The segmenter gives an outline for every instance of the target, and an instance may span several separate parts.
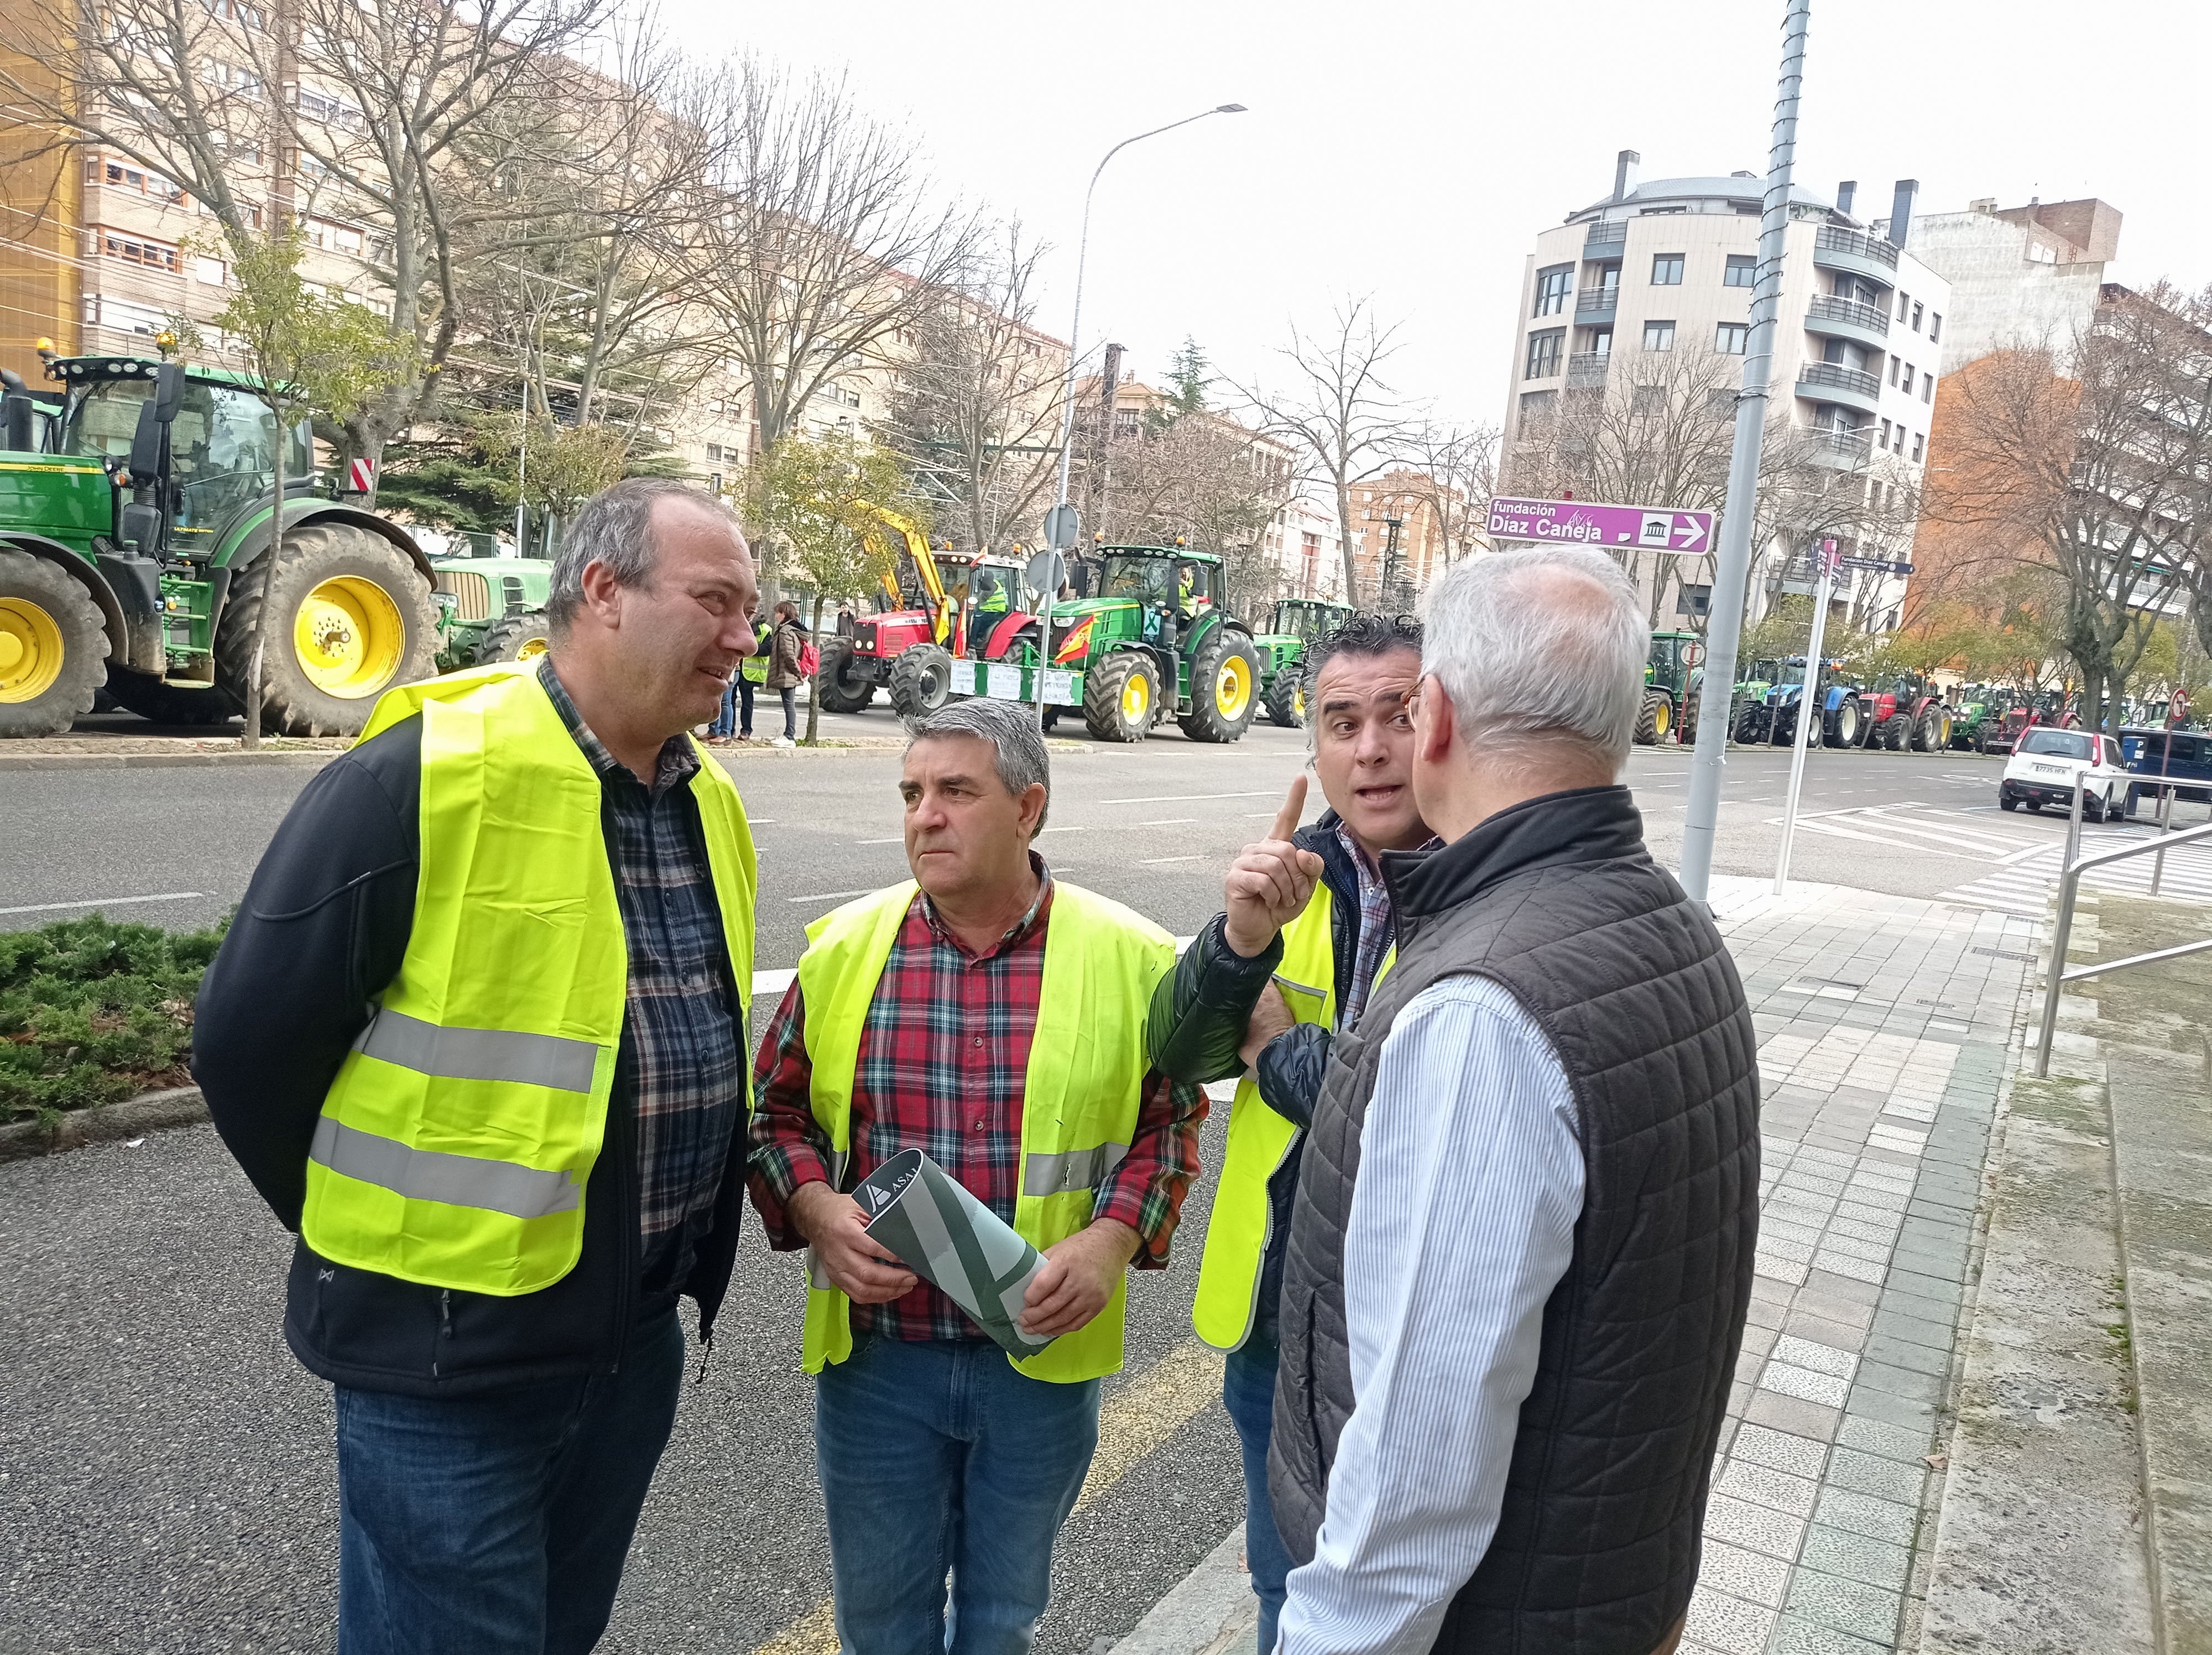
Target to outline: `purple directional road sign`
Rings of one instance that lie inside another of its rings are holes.
[[[1499,497],[1490,502],[1488,529],[1492,538],[1586,545],[1607,547],[1627,545],[1657,551],[1699,556],[1711,551],[1715,514],[1705,511],[1680,511],[1650,507]]]

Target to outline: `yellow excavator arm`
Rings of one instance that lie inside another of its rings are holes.
[[[909,519],[887,508],[861,501],[862,508],[872,513],[888,535],[897,537],[897,545],[886,545],[885,538],[872,533],[867,537],[873,549],[887,555],[888,569],[880,581],[894,608],[904,606],[906,598],[898,578],[902,559],[915,569],[933,618],[932,634],[941,645],[950,634],[951,605],[925,534]]]

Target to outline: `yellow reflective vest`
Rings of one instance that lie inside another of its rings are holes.
[[[1015,1230],[1040,1251],[1085,1228],[1092,1220],[1097,1190],[1125,1156],[1136,1129],[1148,1065],[1143,1032],[1154,985],[1174,964],[1174,942],[1164,931],[1122,905],[1064,881],[1056,881],[1048,912],[1040,1001],[1024,1085],[1020,1181],[1014,1220]],[[852,1097],[862,1030],[879,980],[918,887],[909,881],[842,906],[808,927],[809,945],[798,966],[814,1117],[829,1138],[831,1185],[843,1190],[851,1153]],[[1032,1378],[1072,1384],[1118,1372],[1122,1364],[1125,1283],[1118,1281],[1109,1303],[1091,1322],[1013,1366]],[[851,1354],[850,1300],[817,1272],[810,1276],[804,1327],[803,1367],[811,1374]]]
[[[420,867],[414,917],[404,961],[328,1091],[310,1150],[301,1236],[322,1256],[416,1283],[508,1297],[543,1290],[573,1269],[583,1245],[585,1190],[601,1146],[626,1002],[627,946],[601,824],[602,784],[538,680],[534,663],[501,663],[392,690],[380,698],[362,739],[421,713]],[[704,755],[692,782],[737,993],[749,1001],[754,945],[755,852],[743,805],[727,774]]]
[[[1264,1103],[1255,1079],[1248,1073],[1234,1093],[1222,1168],[1212,1206],[1192,1314],[1195,1331],[1207,1343],[1225,1351],[1240,1348],[1252,1331],[1273,1214],[1267,1186],[1298,1139],[1298,1128]],[[1337,1012],[1331,891],[1326,882],[1317,882],[1306,909],[1283,930],[1284,953],[1273,978],[1296,1021],[1334,1026]]]

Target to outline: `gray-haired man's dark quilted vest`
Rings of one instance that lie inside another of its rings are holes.
[[[1744,1324],[1753,1276],[1759,1173],[1756,1037],[1735,967],[1711,920],[1648,855],[1628,791],[1617,786],[1553,794],[1514,806],[1428,858],[1385,857],[1399,918],[1399,955],[1352,1032],[1338,1034],[1306,1154],[1289,1238],[1270,1472],[1273,1509],[1292,1558],[1310,1561],[1325,1507],[1328,1469],[1354,1402],[1346,1333],[1341,1263],[1366,1114],[1382,1047],[1400,1010],[1440,977],[1478,974],[1507,989],[1548,1036],[1574,1088],[1587,1186],[1571,1266],[1545,1306],[1539,1367],[1521,1412],[1500,1517],[1490,1549],[1449,1608],[1434,1649],[1520,1654],[1648,1655],[1686,1608],[1696,1577],[1710,1471]],[[1388,1108],[1451,1109],[1453,1098],[1392,1098]]]

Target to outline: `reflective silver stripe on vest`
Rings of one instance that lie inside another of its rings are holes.
[[[599,1048],[594,1043],[553,1036],[437,1025],[387,1009],[380,1009],[355,1043],[355,1049],[371,1057],[431,1076],[459,1080],[511,1081],[587,1094],[591,1091]]]
[[[1326,988],[1304,984],[1289,978],[1279,972],[1273,974],[1273,981],[1283,987],[1292,991],[1310,995],[1317,999],[1325,1000],[1328,992]]]
[[[542,1171],[484,1158],[412,1148],[397,1141],[343,1125],[329,1116],[319,1118],[310,1150],[311,1159],[346,1177],[386,1189],[405,1198],[494,1211],[526,1220],[578,1208],[583,1191],[568,1171]]]
[[[1127,1145],[1109,1142],[1087,1149],[1051,1153],[1031,1153],[1025,1157],[1022,1194],[1033,1198],[1097,1188],[1127,1154]]]

